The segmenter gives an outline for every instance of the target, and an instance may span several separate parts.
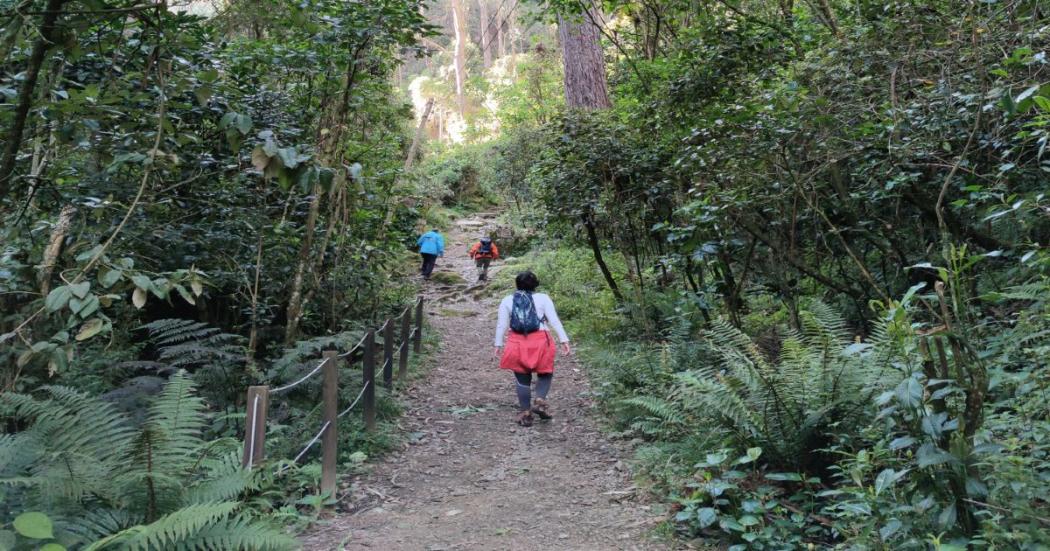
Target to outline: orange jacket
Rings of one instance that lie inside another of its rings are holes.
[[[499,252],[497,247],[495,243],[491,243],[491,254],[483,255],[478,252],[480,249],[481,245],[480,241],[474,244],[468,253],[470,257],[475,259],[480,258],[486,258],[499,259]]]

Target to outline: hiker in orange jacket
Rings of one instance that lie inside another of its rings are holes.
[[[468,254],[475,261],[478,272],[478,281],[483,281],[487,279],[487,272],[492,260],[499,258],[499,250],[491,238],[486,236],[482,238],[472,246]]]

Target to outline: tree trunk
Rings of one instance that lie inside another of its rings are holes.
[[[513,55],[519,52],[516,48],[514,39],[515,35],[513,27],[508,18],[502,21],[502,31],[505,37],[505,46],[507,51],[507,55]]]
[[[366,37],[362,42],[356,45],[349,60],[343,82],[340,98],[336,104],[325,106],[325,123],[318,128],[327,128],[331,130],[326,136],[319,131],[317,136],[320,162],[328,166],[341,166],[342,162],[340,143],[346,131],[351,93],[358,74],[363,71],[363,53],[371,41],[371,37]],[[311,256],[313,252],[314,234],[320,210],[320,205],[324,192],[318,183],[312,188],[312,196],[300,249],[297,259],[297,267],[292,281],[286,313],[286,322],[285,343],[292,344],[298,335],[300,321],[307,298],[304,288],[305,276],[308,269],[312,265]],[[341,177],[336,177],[333,187],[341,185]],[[316,253],[323,257],[324,249]]]
[[[498,57],[503,58],[506,54],[506,34],[504,26],[497,23],[497,25],[494,31],[498,45]]]
[[[425,105],[425,108],[418,125],[404,163],[403,171],[407,172],[413,164],[420,144],[422,140],[425,129],[427,123],[434,104],[434,99],[430,97]]]
[[[566,105],[571,109],[602,109],[612,107],[608,93],[603,53],[599,38],[599,30],[591,23],[585,20],[571,21],[559,15],[559,36],[563,50]],[[592,21],[600,21],[596,14],[592,14]]]
[[[50,280],[70,227],[76,210],[75,206],[66,204],[61,210],[56,223],[51,233],[48,244],[45,249],[38,276],[41,295],[46,297],[50,290]]]
[[[414,163],[419,147],[423,139],[427,123],[434,104],[434,98],[429,98],[426,104],[411,144],[405,159],[402,175],[407,174]],[[378,235],[378,240],[381,241],[385,238],[387,230],[392,222],[395,214],[397,203],[392,197],[388,197],[388,207],[385,215],[383,224]]]
[[[455,37],[455,47],[454,62],[457,105],[460,115],[465,118],[466,105],[465,90],[466,68],[466,43],[468,39],[465,8],[461,0],[452,0],[453,18]]]
[[[810,4],[819,19],[826,26],[837,36],[841,35],[838,26],[836,17],[828,1],[829,0],[810,0]]]
[[[615,298],[620,303],[624,302],[624,298],[621,293],[612,275],[603,258],[598,237],[593,222],[589,216],[584,215],[582,220],[587,233],[588,239],[595,261]]]
[[[492,27],[488,10],[487,0],[478,0],[480,23],[480,45],[483,55],[483,65],[485,69],[491,68],[493,62],[492,51],[490,46],[492,41]]]
[[[60,17],[62,8],[67,0],[48,0],[41,22],[39,38],[34,44],[26,68],[22,86],[19,92],[12,122],[6,138],[6,143],[0,165],[0,201],[10,193],[14,177],[14,172],[28,114],[32,106],[32,101],[40,71],[47,53],[53,45],[57,21]]]
[[[249,288],[252,300],[251,305],[251,316],[249,338],[246,354],[246,363],[253,367],[258,343],[258,317],[259,289],[262,267],[263,238],[264,238],[262,229],[260,227],[258,239],[254,280],[253,285]]]
[[[306,269],[310,264],[310,256],[312,251],[314,234],[320,206],[320,199],[323,192],[319,184],[315,184],[312,191],[313,195],[311,201],[298,258],[296,271],[293,277],[292,286],[286,313],[287,317],[285,339],[286,344],[293,344],[298,334],[299,322],[301,317],[304,303],[303,296],[303,285]]]

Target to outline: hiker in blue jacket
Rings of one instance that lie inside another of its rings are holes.
[[[421,273],[425,280],[429,280],[438,257],[443,256],[444,250],[444,238],[435,228],[423,234],[418,240],[417,243],[422,260]]]

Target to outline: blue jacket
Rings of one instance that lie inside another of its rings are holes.
[[[419,252],[422,254],[434,254],[438,256],[443,256],[445,246],[444,245],[444,240],[441,234],[433,230],[424,234],[418,239],[417,244],[420,248]]]

